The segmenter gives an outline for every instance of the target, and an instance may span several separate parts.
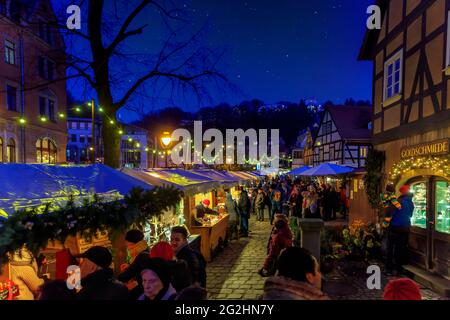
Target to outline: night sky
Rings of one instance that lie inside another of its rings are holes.
[[[356,61],[365,31],[366,9],[374,0],[207,0],[176,0],[189,12],[192,19],[192,32],[205,24],[209,27],[203,45],[226,49],[226,53],[221,64],[223,71],[234,84],[239,88],[239,92],[223,92],[211,90],[212,101],[204,101],[202,106],[194,99],[176,100],[176,104],[186,110],[194,110],[205,105],[212,105],[224,102],[234,104],[246,99],[258,98],[269,104],[281,101],[298,101],[305,98],[314,98],[321,102],[328,100],[341,103],[348,97],[371,100],[372,63]],[[158,27],[151,26],[153,33],[146,33],[131,42],[133,49],[140,52],[151,52],[154,48],[148,43],[154,43],[158,35]],[[83,95],[78,84],[72,81],[67,87],[77,96]],[[152,103],[152,108],[160,108],[173,103],[163,99]],[[150,17],[145,14],[140,17],[140,21],[151,21]],[[127,120],[133,119],[134,115],[121,113]],[[140,105],[147,105],[143,97]]]

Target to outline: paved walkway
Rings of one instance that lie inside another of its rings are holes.
[[[264,282],[266,278],[262,278],[257,272],[261,268],[266,256],[267,243],[271,228],[268,221],[258,222],[253,215],[250,220],[250,238],[242,238],[238,241],[234,240],[207,266],[207,281],[208,299],[226,300],[230,299],[241,300],[251,300],[258,299],[263,293]],[[334,300],[377,300],[382,299],[382,290],[369,290],[366,285],[367,277],[364,270],[358,274],[350,275],[345,270],[345,265],[339,264],[331,274],[324,275],[324,291]],[[423,298],[427,300],[447,300],[427,288],[421,287]],[[382,277],[382,288],[393,278]],[[382,270],[383,266],[378,263]]]
[[[207,267],[207,287],[209,299],[217,299],[221,300],[228,299],[240,299],[249,300],[258,299],[263,293],[263,287],[265,279],[260,276],[257,272],[262,266],[267,253],[267,244],[271,228],[268,221],[261,222],[255,221],[255,215],[250,218],[250,234],[248,238],[240,238],[239,241],[233,240]]]

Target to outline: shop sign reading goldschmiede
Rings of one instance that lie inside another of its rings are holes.
[[[432,142],[409,147],[405,147],[401,149],[401,158],[407,158],[419,156],[424,156],[443,155],[449,153],[449,139],[445,139]]]

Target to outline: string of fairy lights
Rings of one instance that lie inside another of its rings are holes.
[[[163,158],[169,155],[174,151],[178,152],[187,146],[185,142],[171,150],[160,150],[146,146],[142,147],[140,142],[136,141],[134,147],[139,150],[134,151],[142,151],[141,146],[145,152],[160,156]],[[262,156],[260,160],[254,159],[247,159],[243,156],[241,163],[245,163],[247,165],[251,165],[255,166],[262,163],[269,163],[276,160],[281,160],[291,164],[293,162],[293,158],[284,156],[280,157],[276,156],[270,157],[265,154]],[[121,136],[123,136],[125,132],[123,127],[121,127],[117,121],[109,116],[99,104],[97,110],[103,117],[104,123],[115,127],[116,132]],[[215,164],[221,155],[220,153],[211,158],[202,156],[199,151],[195,151],[197,156],[200,156],[203,162],[210,165]],[[88,102],[81,105],[78,105],[68,109],[77,113],[82,113],[82,106],[87,106],[92,109],[92,102]],[[43,123],[56,120],[45,115],[41,115],[37,119]],[[28,122],[26,118],[22,116],[17,120],[21,126],[25,126]],[[64,119],[67,118],[67,114],[63,112],[58,112],[56,116],[60,119]],[[192,145],[194,141],[190,139],[187,139],[190,149],[195,149],[195,145]],[[231,157],[227,156],[225,162],[226,164],[230,164],[233,162]],[[134,139],[128,134],[127,142],[133,143]],[[222,149],[234,148],[230,145],[227,146],[223,145]],[[91,146],[90,150],[93,150]]]
[[[413,170],[424,169],[431,170],[436,173],[445,176],[450,177],[450,159],[446,157],[419,157],[415,158],[410,158],[402,160],[394,164],[389,174],[390,181],[395,183],[401,176]]]

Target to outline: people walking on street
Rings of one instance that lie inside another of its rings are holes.
[[[263,267],[257,272],[263,277],[275,274],[276,266],[276,262],[279,255],[282,250],[288,247],[292,246],[293,240],[292,233],[289,227],[287,218],[284,215],[278,214],[275,219],[274,224],[269,241],[268,248],[268,252]]]
[[[155,301],[164,300],[173,300],[177,297],[177,293],[171,283],[171,279],[172,279],[169,266],[167,262],[162,259],[158,258],[149,258],[148,260],[142,268],[141,274],[143,285],[144,291],[142,295],[137,300],[151,300]]]
[[[271,226],[273,223],[274,218],[275,214],[281,214],[282,212],[282,194],[278,187],[273,187],[270,196],[271,205],[270,220],[270,222]]]
[[[308,188],[308,191],[303,192],[302,194],[304,198],[304,205],[305,209],[304,214],[304,218],[321,218],[318,205],[318,201],[319,197],[314,186],[310,185]]]
[[[234,239],[239,240],[239,216],[238,207],[236,202],[232,197],[230,190],[225,190],[226,197],[225,202],[225,209],[229,216],[228,227],[227,225],[226,241],[230,241]]]
[[[121,272],[118,276],[117,279],[127,285],[127,286],[130,291],[130,299],[135,300],[141,295],[143,290],[141,278],[140,279],[141,264],[143,259],[146,259],[150,252],[149,247],[146,241],[145,241],[143,232],[139,230],[134,229],[128,231],[125,236],[125,242],[130,258],[130,264],[123,264],[121,267]]]
[[[258,215],[258,221],[264,221],[264,217],[265,201],[265,197],[262,188],[259,188],[255,203]]]
[[[410,191],[410,185],[405,185],[400,188],[401,196],[397,199],[402,207],[394,209],[388,230],[387,249],[387,254],[386,273],[391,274],[395,273],[400,274],[402,271],[402,266],[407,263],[408,243],[409,235],[411,224],[411,219],[414,210],[413,195]]]
[[[328,221],[331,220],[334,203],[333,195],[330,184],[326,184],[323,191],[322,192],[322,205],[323,209],[322,213],[322,217],[324,221]]]
[[[317,261],[306,249],[295,247],[288,247],[281,252],[277,262],[277,275],[267,279],[264,285],[264,289],[263,300],[328,300],[328,298],[321,290],[321,275],[319,265]]]
[[[348,215],[349,206],[349,202],[347,196],[347,190],[345,186],[344,185],[340,187],[340,212],[343,219],[346,219]]]
[[[251,206],[247,191],[242,187],[240,187],[240,192],[238,200],[238,209],[240,216],[240,236],[244,237],[248,237],[249,229],[249,224],[250,212]]]
[[[206,261],[202,255],[198,252],[194,250],[189,246],[188,239],[188,233],[187,229],[183,226],[174,226],[171,231],[171,244],[174,251],[178,260],[183,260],[187,262],[192,278],[193,284],[197,284],[202,287],[206,288]]]
[[[113,271],[110,267],[112,262],[112,256],[107,248],[99,246],[93,246],[84,253],[77,256],[80,260],[81,285],[82,289],[77,293],[76,298],[78,300],[127,300],[129,296],[127,287],[122,283],[116,280],[113,276]]]

